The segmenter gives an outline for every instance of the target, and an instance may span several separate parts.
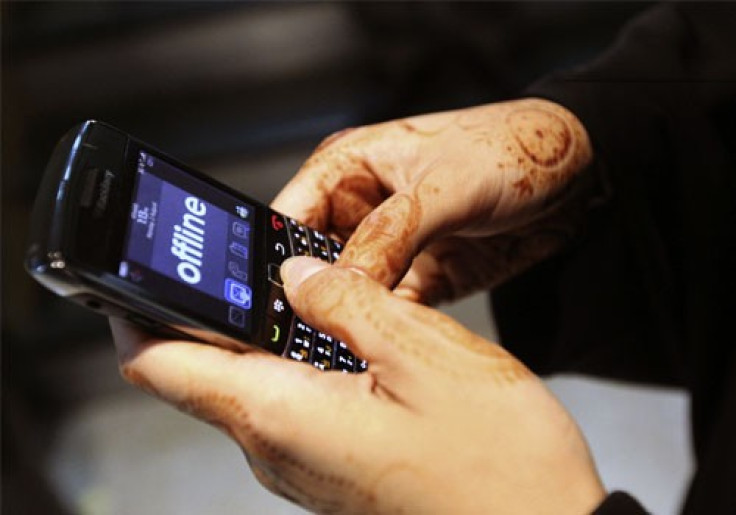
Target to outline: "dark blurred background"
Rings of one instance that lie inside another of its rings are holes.
[[[107,121],[267,203],[325,135],[342,128],[428,111],[455,108],[517,96],[529,82],[550,71],[585,61],[610,43],[624,21],[648,5],[644,3],[446,3],[126,2],[52,2],[6,1],[2,3],[2,441],[3,513],[34,514],[75,513],[79,508],[49,472],[48,462],[62,424],[85,404],[125,388],[118,377],[106,321],[46,292],[21,270],[29,211],[44,165],[57,139],[72,125],[88,117]]]

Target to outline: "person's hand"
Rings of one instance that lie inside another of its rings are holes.
[[[568,199],[573,181],[593,158],[586,130],[573,114],[551,101],[526,99],[455,111],[418,116],[340,132],[325,141],[272,203],[274,208],[309,225],[348,241],[339,265],[359,269],[390,288],[402,279],[396,293],[428,303],[456,298],[477,289],[485,289],[557,251],[574,233]]]
[[[113,322],[115,340],[120,353],[122,374],[131,382],[225,431],[243,448],[257,478],[272,491],[320,513],[590,513],[605,496],[586,444],[573,420],[537,377],[499,346],[484,340],[434,309],[405,300],[356,271],[328,265],[309,258],[294,258],[284,264],[283,273],[287,295],[296,312],[308,323],[347,342],[358,355],[371,363],[363,375],[327,372],[260,352],[237,354],[216,347],[188,342],[162,341],[148,337],[122,322]]]

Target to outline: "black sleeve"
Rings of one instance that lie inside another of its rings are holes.
[[[736,10],[733,5],[672,3],[650,9],[627,25],[614,45],[594,62],[577,70],[555,74],[531,86],[526,94],[550,99],[567,107],[580,118],[593,140],[597,167],[612,193],[606,204],[589,212],[588,231],[563,254],[494,290],[492,300],[502,343],[539,374],[572,371],[630,380],[683,385],[686,381],[688,363],[684,353],[692,325],[697,322],[700,297],[709,293],[702,288],[712,264],[698,249],[713,248],[730,184],[728,144],[724,139],[724,127],[733,131],[736,66]]]
[[[593,513],[592,515],[645,515],[648,513],[641,505],[638,501],[626,493],[618,491],[609,494],[609,495]]]

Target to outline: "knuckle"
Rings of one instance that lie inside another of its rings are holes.
[[[305,288],[301,289],[302,299],[306,299],[305,306],[305,315],[312,321],[345,326],[349,325],[351,320],[362,317],[366,312],[374,311],[379,308],[381,294],[385,293],[383,288],[362,274],[354,270],[333,266],[308,279],[304,284]]]
[[[333,145],[337,142],[342,139],[349,134],[354,132],[359,129],[354,127],[349,127],[341,130],[336,131],[324,138],[319,145],[315,148],[315,153],[320,152]]]

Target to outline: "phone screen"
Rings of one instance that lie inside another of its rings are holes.
[[[117,272],[120,277],[152,292],[157,296],[175,304],[184,304],[192,310],[231,327],[235,331],[248,335],[252,328],[253,290],[254,207],[182,171],[170,163],[142,148],[133,147],[128,150],[134,154],[135,178],[122,259]]]

